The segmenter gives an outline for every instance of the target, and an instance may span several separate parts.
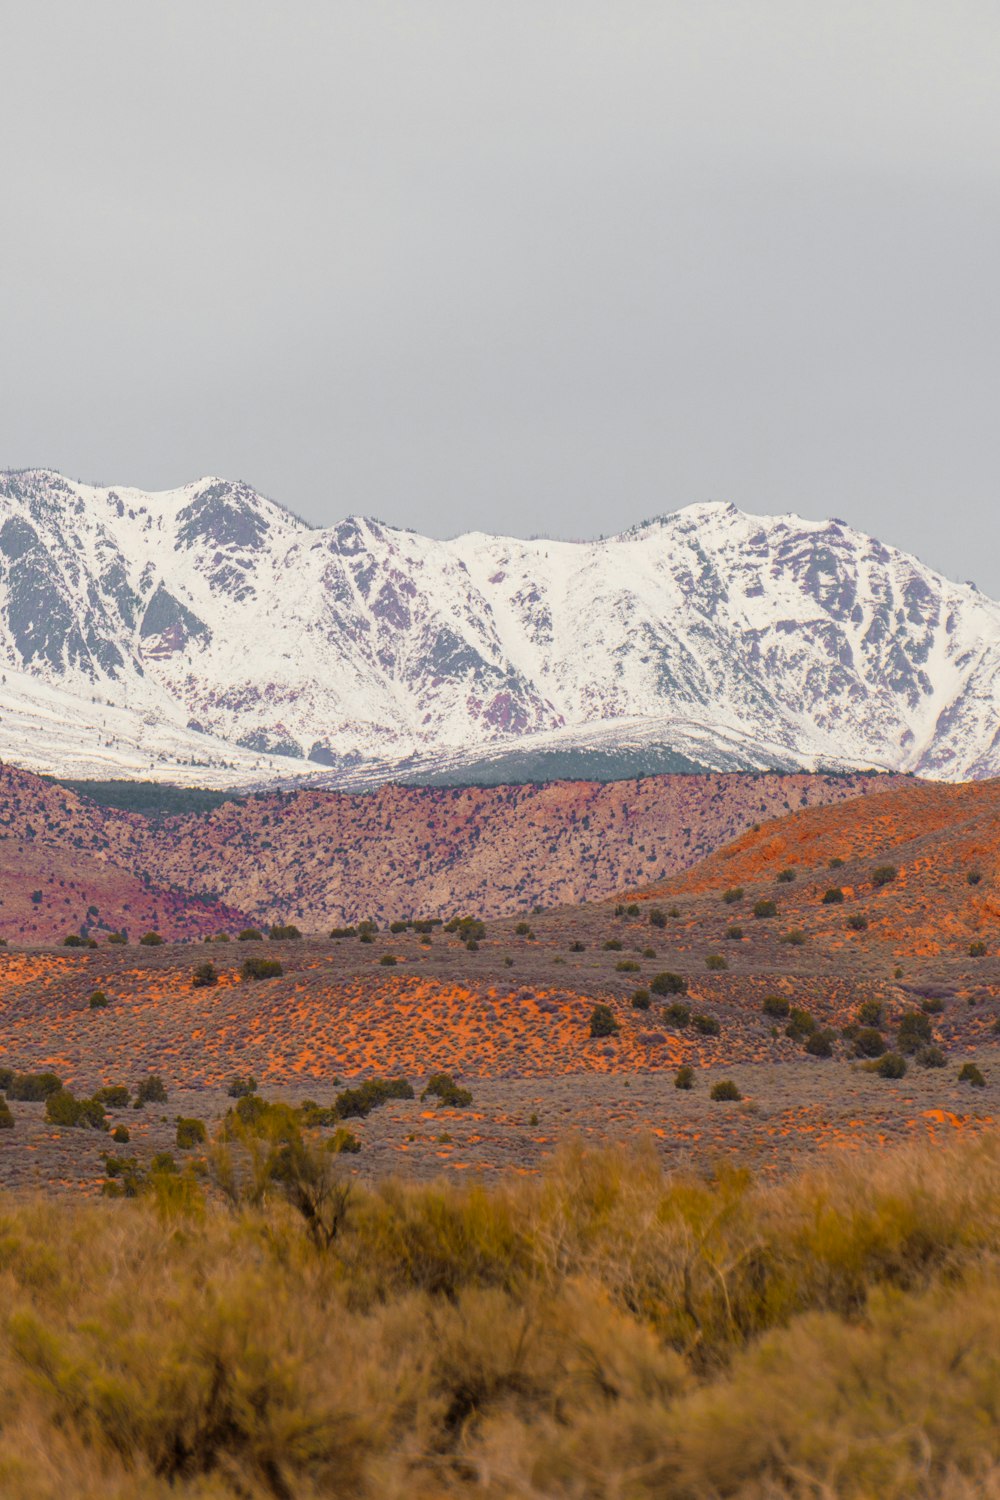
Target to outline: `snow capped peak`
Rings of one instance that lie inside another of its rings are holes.
[[[844,523],[746,514],[728,501],[697,502],[599,541],[527,540],[474,532],[442,542],[359,515],[317,530],[242,482],[211,475],[160,493],[92,486],[37,469],[0,473],[0,646],[18,701],[36,703],[34,723],[60,715],[119,745],[127,722],[136,725],[133,741],[170,760],[233,757],[232,766],[342,765],[432,755],[457,757],[531,736],[535,744],[647,734],[711,764],[750,763],[877,765],[949,777],[1000,773],[1000,606]],[[0,706],[0,755],[10,754],[16,703]]]

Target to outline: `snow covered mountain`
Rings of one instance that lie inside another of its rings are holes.
[[[841,523],[749,516],[726,504],[695,505],[599,542],[525,541],[476,533],[441,542],[356,517],[317,531],[243,484],[208,478],[163,494],[86,486],[45,470],[0,473],[0,755],[63,774],[153,776],[220,785],[315,773],[327,782],[379,780],[408,768],[460,767],[519,748],[654,746],[708,766],[879,766],[952,779],[1000,774],[1000,605]]]

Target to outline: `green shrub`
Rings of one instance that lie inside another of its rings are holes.
[[[126,1157],[109,1155],[104,1158],[105,1175],[109,1180],[122,1182],[122,1191],[108,1196],[121,1196],[136,1197],[145,1179],[145,1175],[136,1156]]]
[[[663,1014],[665,1022],[673,1026],[683,1028],[690,1024],[692,1014],[690,1006],[682,1002],[674,1002],[664,1007]]]
[[[800,1007],[791,1007],[789,1014],[789,1021],[784,1034],[794,1041],[803,1041],[817,1029],[817,1023],[809,1011]]]
[[[669,971],[665,971],[654,976],[650,983],[650,989],[653,994],[660,996],[679,994],[686,994],[688,989],[688,981],[679,974]]]
[[[695,1074],[694,1068],[686,1064],[679,1067],[675,1076],[674,1083],[676,1088],[685,1091],[691,1090],[694,1086]]]
[[[980,871],[976,870],[968,872],[966,877],[967,883],[971,886],[977,886],[982,880],[982,875]]]
[[[777,916],[777,904],[772,900],[768,898],[762,898],[755,903],[753,910],[754,918],[761,919],[773,918]]]
[[[591,1038],[599,1038],[612,1036],[620,1030],[619,1025],[608,1005],[599,1003],[595,1005],[591,1013],[589,1024],[589,1030]]]
[[[14,1128],[15,1124],[14,1118],[6,1098],[0,1097],[0,1130]]]
[[[127,945],[128,940],[126,934],[121,931],[117,931],[107,934],[106,943],[113,945]]]
[[[656,958],[657,954],[656,949],[649,947],[644,947],[641,951],[641,957],[647,960]]]
[[[470,1091],[457,1085],[450,1074],[440,1073],[431,1076],[421,1095],[422,1100],[435,1095],[445,1107],[461,1108],[466,1107],[472,1103],[472,1095]]]
[[[46,1117],[53,1124],[65,1127],[103,1129],[107,1128],[103,1107],[95,1100],[79,1100],[69,1090],[61,1089],[46,1097]]]
[[[630,973],[639,972],[641,967],[639,963],[633,960],[627,959],[618,962],[615,966],[616,972]]]
[[[90,1009],[95,1009],[106,1008],[109,1004],[107,996],[103,991],[98,989],[91,993],[88,1004]]]
[[[569,952],[578,953],[585,951],[586,944],[578,940],[573,940],[569,946]]]
[[[166,1087],[160,1075],[152,1074],[141,1080],[135,1091],[135,1099],[134,1108],[139,1109],[143,1107],[148,1103],[164,1103],[168,1100]]]
[[[843,904],[845,897],[842,888],[838,887],[830,887],[825,892],[822,898],[822,904],[830,905],[835,904]]]
[[[981,957],[986,955],[987,951],[987,944],[979,939],[969,944],[969,957]]]
[[[882,864],[873,870],[871,878],[873,887],[881,888],[895,880],[898,873],[897,868],[891,864]]]
[[[8,1085],[6,1091],[8,1099],[26,1102],[44,1102],[49,1096],[63,1089],[62,1082],[58,1076],[51,1072],[30,1074],[15,1074]]]
[[[744,888],[740,886],[729,888],[722,893],[721,900],[726,904],[736,904],[744,898]]]
[[[188,1150],[205,1143],[207,1139],[207,1131],[204,1122],[198,1118],[184,1117],[178,1117],[176,1124],[176,1144],[179,1149]]]
[[[111,1133],[112,1140],[119,1144],[124,1144],[130,1142],[130,1133],[128,1127],[123,1124],[118,1124]]]
[[[253,956],[246,959],[241,966],[241,974],[244,980],[258,980],[275,977],[280,977],[283,973],[283,967],[280,961],[274,958]]]
[[[640,988],[635,991],[632,996],[631,1003],[634,1008],[644,1011],[648,1011],[651,1003],[650,991],[644,988]]]
[[[344,927],[336,927],[331,929],[328,935],[330,939],[334,939],[351,938],[357,936],[357,928],[353,926],[348,926]]]
[[[192,975],[192,988],[212,987],[218,984],[219,976],[214,964],[208,960],[197,965]]]
[[[833,856],[828,862],[828,868],[833,869],[838,869],[843,867],[845,862],[844,859],[838,856]]]
[[[728,963],[725,957],[720,954],[712,953],[706,956],[706,968],[713,971],[720,971],[728,968]]]
[[[289,941],[301,939],[302,935],[298,927],[293,924],[274,924],[269,928],[268,938],[273,941]]]
[[[834,1033],[829,1030],[818,1030],[809,1035],[805,1043],[805,1050],[808,1054],[822,1058],[830,1058],[833,1054]]]
[[[946,1067],[946,1057],[942,1049],[936,1046],[928,1046],[920,1049],[917,1053],[915,1059],[919,1066],[929,1069]]]
[[[236,1099],[240,1099],[256,1093],[257,1089],[257,1083],[254,1075],[233,1075],[227,1086],[227,1096]]]
[[[878,1027],[883,1023],[885,1015],[884,1005],[880,1000],[870,999],[861,1003],[858,1008],[857,1017],[860,1024],[867,1027]]]
[[[93,1098],[107,1109],[118,1109],[128,1107],[131,1098],[129,1088],[122,1084],[103,1086],[94,1093]]]
[[[692,1023],[698,1034],[709,1036],[719,1036],[721,1029],[719,1021],[715,1017],[702,1013],[692,1015]]]
[[[615,952],[622,951],[623,945],[622,941],[615,938],[604,941],[602,946],[605,951],[613,951]]]
[[[901,1053],[914,1053],[922,1046],[929,1044],[932,1040],[931,1024],[927,1016],[921,1011],[911,1011],[904,1014],[900,1019],[897,1026],[897,1045]]]
[[[796,878],[796,871],[789,867],[778,872],[775,880],[779,883],[792,883]]]
[[[848,929],[854,931],[861,931],[866,930],[869,924],[866,916],[858,911],[850,914],[847,918],[845,924]]]
[[[527,937],[532,936],[532,929],[529,923],[525,921],[520,921],[515,926],[514,931],[516,935]]]
[[[738,1101],[742,1099],[742,1094],[734,1081],[729,1078],[715,1083],[710,1090],[710,1098],[715,1101]]]
[[[139,944],[146,946],[158,946],[164,943],[162,935],[155,931],[149,931],[140,937]]]
[[[890,1079],[900,1079],[904,1077],[907,1071],[907,1065],[905,1060],[899,1053],[887,1052],[873,1065],[874,1070],[880,1077]]]
[[[481,919],[469,916],[452,918],[444,927],[444,931],[449,934],[457,933],[463,941],[480,940],[486,937],[486,930],[485,925]],[[373,935],[377,930],[377,925],[371,921],[359,923],[359,932],[362,936],[367,935]]]
[[[779,941],[784,944],[792,946],[801,946],[805,944],[807,940],[805,932],[801,929],[797,928],[792,928],[779,936]]]
[[[242,930],[238,935],[238,941],[245,942],[256,941],[263,941],[263,933],[259,930],[253,927],[249,927]]]
[[[887,1051],[887,1045],[880,1031],[871,1027],[864,1027],[857,1030],[853,1037],[853,1049],[856,1056],[867,1058],[879,1058]]]
[[[226,1121],[235,1120],[252,1131],[256,1130],[266,1120],[275,1116],[275,1107],[257,1093],[243,1095],[238,1099],[236,1105],[227,1111]],[[337,1116],[335,1108],[324,1113],[327,1119],[308,1119],[309,1124],[332,1123]],[[303,1107],[308,1113],[308,1105]],[[317,1111],[319,1106],[313,1106]]]
[[[335,1097],[333,1109],[338,1119],[362,1118],[392,1099],[408,1100],[414,1098],[413,1086],[403,1077],[393,1079],[375,1078],[363,1081],[360,1085],[342,1091]],[[435,1075],[435,1078],[445,1079],[448,1075]]]
[[[920,1003],[921,1010],[928,1015],[941,1014],[944,1010],[944,1001],[939,997],[934,996],[923,998]]]
[[[649,912],[648,916],[649,924],[656,928],[665,928],[667,921],[667,916],[661,907],[652,907]]]
[[[398,961],[396,956],[390,953],[384,953],[379,959],[380,966],[396,966]]]
[[[775,1018],[786,1018],[790,1012],[790,1003],[786,998],[774,995],[764,997],[761,1008],[765,1015]]]
[[[62,941],[62,946],[77,948],[85,946],[85,940],[78,933],[71,933],[64,937]]]
[[[985,1087],[985,1077],[977,1066],[971,1062],[967,1062],[959,1069],[958,1082],[966,1082],[975,1087]]]
[[[745,933],[741,925],[733,924],[727,927],[725,934],[727,939],[733,941],[738,941],[743,939]]]

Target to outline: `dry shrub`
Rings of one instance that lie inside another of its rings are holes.
[[[999,1493],[1000,1415],[995,1350],[1000,1344],[998,1148],[995,1140],[838,1160],[777,1184],[761,1185],[748,1172],[720,1169],[712,1179],[665,1175],[652,1148],[625,1153],[566,1147],[540,1179],[507,1179],[493,1190],[456,1182],[356,1189],[332,1239],[316,1235],[282,1179],[254,1175],[260,1160],[287,1147],[337,1160],[276,1110],[261,1137],[233,1127],[216,1151],[231,1172],[228,1197],[179,1174],[135,1202],[74,1203],[0,1198],[0,1493],[12,1500],[162,1500],[318,1500],[318,1496],[594,1500],[815,1497],[837,1500],[965,1500]]]

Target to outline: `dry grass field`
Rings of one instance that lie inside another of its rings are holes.
[[[661,1500],[807,1500],[988,1500],[1000,1493],[1000,1302],[995,1276],[1000,1234],[996,1137],[835,1158],[771,1184],[726,1165],[710,1175],[665,1174],[651,1151],[589,1153],[564,1148],[538,1178],[509,1175],[488,1192],[466,1182],[345,1189],[278,1111],[209,1148],[204,1175],[156,1173],[138,1200],[0,1199],[0,1489],[9,1500],[167,1500],[313,1500],[333,1496],[372,1500]],[[253,1167],[233,1175],[235,1152]]]

